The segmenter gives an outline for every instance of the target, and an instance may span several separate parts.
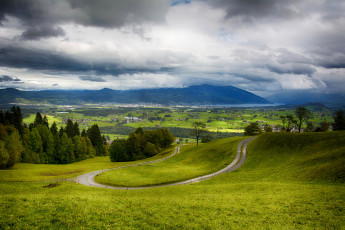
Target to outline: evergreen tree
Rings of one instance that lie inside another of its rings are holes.
[[[51,127],[50,130],[52,134],[53,136],[54,134],[54,136],[58,134],[58,130],[56,122],[54,120],[54,122]]]
[[[345,130],[345,117],[344,112],[343,110],[339,110],[338,112],[337,110],[336,116],[334,118],[334,123],[332,123],[333,127],[333,131],[336,131]]]
[[[87,134],[84,128],[81,133],[81,137],[87,137]]]
[[[74,127],[73,122],[69,119],[68,118],[67,124],[65,128],[65,130],[67,134],[68,137],[71,138],[74,136]]]
[[[40,124],[43,124],[43,120],[42,115],[38,112],[37,111],[36,116],[34,122],[34,126],[36,126]]]
[[[59,130],[59,137],[63,137],[62,136],[65,132],[65,131],[64,127],[61,126]]]
[[[48,119],[46,115],[45,114],[42,120],[42,125],[47,126],[45,127],[49,128],[49,124]]]
[[[73,136],[80,136],[80,131],[78,122],[75,122],[73,126]]]
[[[96,155],[99,156],[103,156],[107,154],[106,150],[103,144],[103,139],[101,135],[100,130],[97,124],[96,124],[92,126],[87,130],[87,134],[90,140],[96,151]]]
[[[21,110],[19,106],[14,106],[11,108],[12,118],[12,123],[11,123],[18,131],[21,136],[23,133],[23,120]]]
[[[30,141],[31,147],[30,145],[30,150],[38,155],[39,159],[40,160],[36,163],[45,163],[45,157],[43,153],[43,148],[42,139],[37,128],[33,128],[30,133]]]
[[[38,125],[37,128],[40,134],[42,140],[43,154],[45,157],[45,162],[40,162],[43,163],[53,163],[54,159],[55,145],[55,141],[53,136],[47,126],[43,125]]]

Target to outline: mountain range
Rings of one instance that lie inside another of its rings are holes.
[[[247,91],[231,86],[197,85],[183,88],[167,88],[151,89],[129,90],[114,90],[106,88],[101,90],[54,90],[32,91],[22,91],[12,88],[0,89],[0,104],[15,103],[42,103],[62,105],[70,104],[99,103],[110,103],[133,104],[145,103],[167,105],[216,105],[239,104],[269,104],[271,103],[267,100]]]

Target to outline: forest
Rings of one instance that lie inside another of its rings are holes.
[[[80,130],[78,122],[67,119],[66,124],[58,128],[56,121],[50,126],[46,115],[42,116],[39,111],[36,113],[35,118],[30,124],[24,124],[21,110],[19,106],[14,106],[5,112],[0,109],[0,168],[8,168],[13,166],[16,162],[46,164],[65,164],[79,161],[97,156],[104,156],[109,155],[107,139],[104,135],[101,135],[101,131],[96,123],[86,129]],[[161,149],[169,146],[176,138],[166,129],[151,130],[143,131],[140,127],[130,134],[128,140],[119,140],[115,141],[110,150],[113,155],[112,161],[127,161],[141,159],[158,154]],[[113,146],[118,146],[120,143],[126,143],[125,148],[126,151],[119,154],[114,157],[114,152],[119,151]]]
[[[37,112],[34,122],[28,126],[23,123],[21,108],[14,106],[8,111],[4,112],[0,109],[0,168],[8,168],[12,166],[17,162],[49,164],[64,164],[79,161],[101,155],[107,155],[107,149],[104,137],[102,137],[98,126],[93,124],[88,130],[83,129],[81,133],[77,122],[68,121],[65,127],[58,128],[55,122],[50,126],[46,117]]]

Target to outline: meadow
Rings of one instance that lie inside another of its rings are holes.
[[[275,133],[261,135],[249,144],[247,159],[242,167],[235,172],[223,174],[203,182],[187,185],[138,190],[114,190],[90,187],[70,182],[59,183],[50,187],[48,182],[0,182],[0,213],[1,211],[0,226],[4,229],[106,229],[269,229],[343,229],[345,220],[344,150],[345,132],[328,132],[323,133],[287,134]],[[203,147],[212,149],[212,145],[218,146],[218,142],[205,143]],[[237,145],[237,140],[228,140],[230,149]],[[90,159],[89,164],[98,158]],[[186,152],[193,151],[187,147]],[[28,169],[34,165],[27,164]],[[208,154],[217,154],[217,151],[212,152]],[[197,161],[197,153],[193,158]],[[157,169],[156,174],[162,173]]]
[[[220,139],[213,142],[212,145],[204,144],[197,147],[195,145],[181,146],[181,153],[167,160],[157,163],[143,165],[136,167],[125,168],[108,171],[97,176],[95,180],[99,183],[114,186],[137,187],[172,183],[189,179],[204,175],[210,174],[223,168],[232,162],[236,155],[237,144],[245,137],[236,137],[234,138]]]
[[[55,121],[59,127],[64,126],[68,118],[74,121],[78,121],[80,129],[86,129],[95,124],[99,126],[103,135],[107,136],[111,139],[116,138],[123,138],[138,127],[155,128],[159,127],[179,129],[176,136],[181,138],[193,138],[189,133],[193,122],[198,121],[205,122],[208,131],[216,133],[224,133],[241,135],[244,131],[244,128],[251,122],[259,122],[260,125],[268,124],[272,126],[281,125],[280,116],[285,116],[294,113],[295,107],[283,106],[277,107],[247,108],[203,108],[181,107],[126,107],[113,105],[113,106],[86,105],[82,107],[65,107],[61,106],[36,108],[44,115],[48,115],[50,125]],[[313,118],[309,120],[316,126],[325,121],[330,123],[333,122],[333,117],[334,111],[326,107],[318,105],[308,105],[307,108],[313,112]],[[34,121],[35,115],[29,109],[25,114],[24,123],[30,124]]]

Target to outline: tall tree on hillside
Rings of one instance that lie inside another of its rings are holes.
[[[333,131],[336,131],[345,130],[345,118],[344,111],[342,110],[338,110],[334,118],[334,123],[332,123],[333,129]]]
[[[36,116],[34,122],[34,126],[36,126],[40,124],[43,124],[43,119],[42,115],[38,112],[37,111]]]
[[[69,138],[72,138],[74,135],[74,126],[72,120],[68,119],[67,124],[65,128],[66,133]]]
[[[49,128],[49,124],[48,119],[46,115],[45,114],[42,120],[42,125],[47,126],[45,127]]]
[[[96,151],[96,155],[99,156],[103,156],[107,154],[106,150],[103,144],[103,138],[102,138],[100,130],[97,124],[93,124],[87,131],[87,134],[90,140]]]
[[[23,133],[23,122],[21,110],[19,106],[14,106],[11,108],[12,118],[12,124],[18,131],[21,136]]]
[[[199,141],[201,134],[201,133],[205,131],[206,124],[203,122],[194,122],[192,123],[193,127],[193,132],[192,130],[193,136],[195,136],[197,140],[197,147],[199,142]]]
[[[53,136],[54,136],[58,134],[58,130],[56,122],[54,120],[54,122],[51,127],[50,130]]]
[[[73,126],[73,136],[80,136],[80,131],[78,122],[75,122]]]
[[[299,134],[301,131],[301,129],[303,122],[312,117],[312,112],[306,108],[304,107],[300,107],[296,108],[295,112],[294,112],[297,118],[297,120],[296,125],[297,123]]]

